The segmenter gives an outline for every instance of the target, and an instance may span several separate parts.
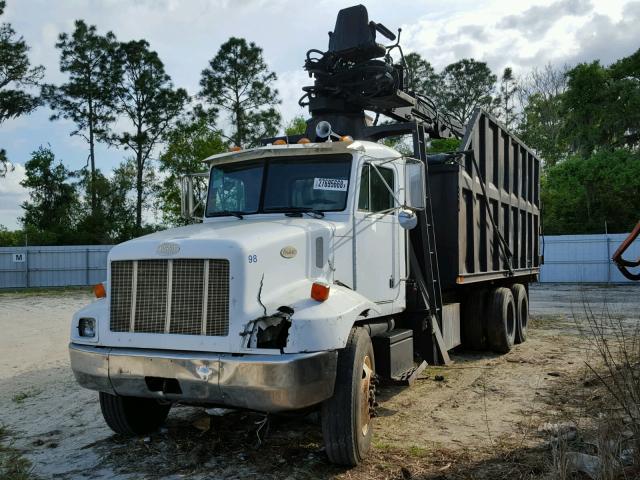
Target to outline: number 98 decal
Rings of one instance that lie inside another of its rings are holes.
[[[248,263],[256,263],[258,262],[258,258],[257,255],[253,254],[248,256]]]

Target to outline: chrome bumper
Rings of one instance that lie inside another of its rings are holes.
[[[198,352],[174,352],[162,350],[97,347],[71,343],[69,347],[71,366],[78,383],[86,388],[124,396],[157,398],[169,401],[222,405],[267,412],[274,412],[304,408],[321,402],[332,396],[336,373],[337,355],[336,351],[298,354],[266,355],[247,355],[213,354]]]

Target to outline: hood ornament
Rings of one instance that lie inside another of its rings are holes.
[[[156,250],[157,254],[164,256],[168,256],[177,254],[180,250],[180,246],[178,244],[170,242],[165,242],[160,244],[159,244]]]

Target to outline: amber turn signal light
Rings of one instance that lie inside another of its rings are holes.
[[[286,141],[282,139],[278,139],[273,142],[273,145],[286,145]]]
[[[330,286],[328,284],[321,282],[313,282],[311,290],[311,298],[317,301],[322,302],[328,299],[330,290]]]
[[[309,144],[310,142],[310,140],[308,138],[304,137],[302,138],[300,138],[297,143],[300,144]]]
[[[97,284],[93,287],[94,296],[95,295],[97,299],[98,298],[105,298],[106,296],[106,290],[104,284],[101,283]]]
[[[230,153],[231,152],[237,152],[242,150],[243,149],[239,146],[233,146],[229,148]]]

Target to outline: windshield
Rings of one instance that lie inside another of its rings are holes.
[[[206,213],[207,217],[224,215],[298,211],[343,211],[346,206],[352,158],[350,154],[336,154],[334,155],[315,155],[275,157],[253,162],[240,162],[214,166],[211,171]]]

